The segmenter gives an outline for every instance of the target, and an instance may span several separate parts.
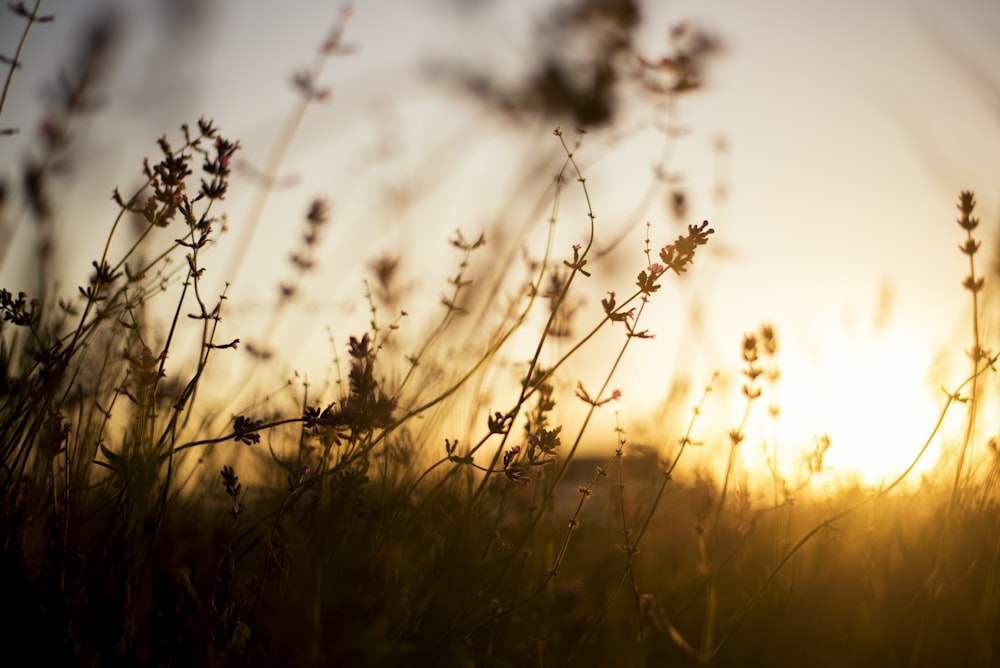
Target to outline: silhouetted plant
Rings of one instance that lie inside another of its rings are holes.
[[[52,166],[68,156],[77,117],[87,113],[118,29],[112,18],[99,21],[53,99],[36,154],[21,169],[26,217],[43,223],[36,290],[0,290],[0,585],[0,626],[49,664],[224,665],[743,665],[748,655],[768,665],[810,665],[834,657],[851,665],[995,664],[999,533],[987,489],[966,505],[979,380],[998,360],[980,342],[975,197],[964,191],[958,200],[973,303],[973,373],[947,396],[937,424],[908,469],[888,484],[819,501],[807,497],[809,482],[823,471],[830,438],[816,436],[799,477],[780,474],[777,441],[770,444],[771,498],[755,489],[740,461],[753,435],[750,411],[765,402],[772,422],[779,420],[777,334],[767,323],[745,335],[740,346],[742,414],[724,430],[706,415],[708,398],[726,387],[713,374],[683,427],[644,447],[631,445],[616,411],[614,434],[592,434],[597,411],[614,411],[632,399],[632,388],[618,388],[620,364],[654,337],[646,312],[669,298],[665,282],[696,271],[695,258],[716,232],[707,221],[689,225],[669,243],[653,242],[650,222],[639,262],[624,287],[614,286],[597,244],[604,237],[580,160],[587,132],[553,132],[561,157],[549,189],[548,241],[528,250],[527,279],[508,295],[505,280],[483,283],[484,268],[501,262],[489,232],[455,233],[446,241],[458,257],[441,296],[425,332],[412,338],[397,281],[403,255],[388,252],[368,264],[374,284],[365,284],[370,321],[334,349],[336,381],[316,389],[304,373],[285,384],[280,397],[244,406],[209,371],[243,353],[259,381],[278,318],[274,317],[253,352],[221,327],[229,285],[213,299],[206,294],[207,254],[218,241],[239,145],[205,118],[157,141],[158,156],[142,162],[140,188],[111,196],[118,209],[102,252],[73,296],[51,297],[59,285],[48,257],[54,243],[59,181],[73,175]],[[523,86],[504,92],[481,80],[480,92],[514,112],[571,117],[596,126],[614,121],[621,84],[631,78],[656,95],[671,97],[697,90],[719,42],[689,25],[670,30],[670,53],[655,61],[637,57],[632,46],[640,8],[634,1],[581,0],[557,10],[549,27],[555,46]],[[955,402],[969,401],[968,423],[950,499],[928,484],[923,505],[891,494],[913,472]],[[251,236],[305,109],[330,97],[320,74],[329,57],[345,51],[346,10],[322,44],[313,65],[292,78],[299,102],[268,164],[256,207],[241,232]],[[279,284],[275,317],[300,296],[306,275],[321,261],[320,239],[333,205],[312,197],[291,263],[293,276]],[[555,242],[562,198],[576,197],[584,212],[570,242]],[[618,337],[588,363],[588,378],[578,379],[570,363],[601,334]],[[598,40],[579,78],[562,46],[592,37]],[[692,449],[718,449],[720,470],[682,467]],[[983,487],[996,489],[1000,458],[994,440]],[[47,18],[18,2],[8,9],[30,26]],[[581,458],[585,438],[608,441],[597,460]],[[123,243],[121,227],[136,222],[138,236]],[[588,283],[604,297],[594,304],[583,295]],[[674,213],[692,204],[673,193]],[[512,346],[516,337],[530,342],[525,354]],[[578,401],[579,416],[562,409]]]

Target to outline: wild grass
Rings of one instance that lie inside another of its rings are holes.
[[[0,634],[53,665],[895,665],[997,665],[1000,612],[1000,533],[995,504],[1000,456],[992,439],[983,474],[973,468],[980,380],[997,362],[980,339],[975,199],[963,191],[958,205],[970,270],[964,285],[973,297],[972,373],[950,393],[926,450],[947,412],[964,403],[968,424],[950,485],[926,483],[916,495],[898,488],[912,469],[877,489],[852,488],[826,498],[805,494],[831,443],[819,437],[800,479],[786,479],[772,449],[770,490],[755,490],[738,464],[752,411],[766,410],[778,421],[777,405],[761,406],[779,376],[777,334],[766,324],[745,335],[740,347],[744,409],[724,430],[726,443],[704,441],[721,430],[704,424],[704,401],[719,388],[713,376],[691,407],[676,407],[687,427],[649,448],[633,447],[620,424],[597,460],[580,456],[595,416],[627,400],[614,384],[622,359],[651,335],[643,318],[665,298],[660,288],[683,274],[696,282],[704,247],[726,233],[702,221],[671,240],[645,238],[628,292],[607,291],[599,309],[576,310],[582,283],[604,279],[595,256],[600,233],[589,183],[578,159],[588,136],[555,130],[552,140],[561,152],[549,193],[548,240],[531,263],[526,289],[499,297],[507,282],[476,285],[488,236],[457,233],[449,240],[458,257],[435,323],[409,355],[398,352],[405,311],[384,325],[379,304],[394,302],[391,258],[376,262],[367,297],[371,318],[366,331],[335,333],[336,368],[347,371],[328,391],[304,380],[274,400],[227,404],[212,385],[212,368],[241,355],[252,361],[243,385],[258,383],[267,354],[220,333],[228,298],[204,287],[214,245],[223,243],[224,207],[240,145],[206,118],[156,141],[155,157],[136,156],[143,183],[131,192],[113,191],[117,212],[88,281],[73,294],[55,294],[50,254],[58,238],[51,170],[70,146],[113,30],[96,30],[43,129],[39,151],[23,168],[19,197],[4,197],[6,221],[32,221],[38,232],[36,294],[0,290],[0,588]],[[298,294],[331,213],[325,199],[307,205],[302,236],[275,315]],[[318,65],[296,80],[302,99],[267,168],[273,178],[307,107],[322,97]],[[568,377],[571,361],[608,329],[619,337],[616,348],[603,349],[597,382]],[[581,242],[562,248],[555,241],[562,200],[572,196],[586,211]],[[502,399],[483,400],[492,378],[507,376],[502,356],[515,338],[532,341]],[[675,78],[658,92],[675,96],[695,89],[695,68],[677,55],[656,65]],[[692,447],[725,449],[721,470],[685,466]],[[470,415],[467,433],[445,434],[443,415]],[[29,29],[42,18],[19,3],[11,9]],[[339,23],[320,55],[336,52],[344,25]],[[571,420],[558,407],[570,399],[584,406]],[[454,337],[466,339],[471,355],[455,354]]]

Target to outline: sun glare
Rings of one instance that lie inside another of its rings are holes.
[[[812,479],[815,484],[856,482],[873,486],[892,483],[911,465],[929,437],[940,412],[941,400],[926,381],[928,361],[932,359],[930,341],[924,341],[897,323],[877,329],[845,326],[838,324],[821,329],[820,334],[804,341],[789,334],[782,338],[776,361],[781,373],[772,396],[765,387],[761,406],[753,408],[756,419],[747,427],[747,442],[741,446],[743,462],[752,478],[767,485],[771,478],[769,462],[776,457],[778,471],[792,486],[809,475],[808,459],[820,438],[829,437],[829,447],[823,455],[821,472]],[[940,453],[940,438],[935,438],[909,474],[904,486],[920,481],[920,475],[934,467]],[[773,402],[780,410],[773,424],[766,407]]]
[[[897,324],[867,331],[838,324],[827,328],[806,346],[789,340],[779,355],[781,370],[777,399],[781,408],[778,429],[782,470],[800,464],[814,446],[815,438],[826,434],[831,441],[823,462],[826,474],[845,479],[856,478],[868,486],[892,482],[910,466],[929,437],[940,409],[940,399],[926,381],[928,360],[932,359],[930,345]],[[909,481],[919,480],[920,473],[933,467],[940,452],[936,438],[914,467]]]

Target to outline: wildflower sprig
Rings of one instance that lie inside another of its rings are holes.
[[[514,415],[508,413],[506,415],[496,410],[492,415],[488,416],[487,421],[488,430],[490,434],[503,434],[507,432],[514,419]]]
[[[602,398],[631,341],[636,338],[652,338],[646,330],[636,330],[636,323],[649,301],[649,296],[660,288],[655,280],[671,269],[678,275],[684,272],[693,259],[696,249],[707,242],[709,235],[714,232],[705,221],[701,226],[689,226],[688,234],[679,236],[677,241],[661,249],[661,258],[665,264],[652,263],[638,276],[638,290],[622,304],[618,304],[613,293],[601,301],[605,314],[601,322],[576,345],[540,376],[530,374],[523,383],[526,391],[522,393],[521,403],[535,390],[544,387],[544,382],[573,354],[607,322],[625,322],[627,334],[596,396],[587,391],[582,384],[578,384],[577,396],[588,405],[586,414],[569,447],[551,477],[552,484],[546,486],[542,499],[531,519],[532,528],[542,518],[552,502],[555,491],[561,483],[578,448],[589,423],[598,408],[620,397],[621,393],[616,390],[607,397]],[[568,548],[572,534],[579,526],[578,512],[569,520],[568,529],[561,546],[546,576],[532,592],[510,603],[504,613],[494,612],[474,628],[479,629],[490,620],[526,604],[539,594],[556,575]],[[519,458],[520,450],[507,449],[503,451],[504,470],[509,480],[523,482],[524,467]],[[581,488],[580,505],[591,495],[591,487]],[[640,300],[640,306],[627,310],[629,302]],[[630,551],[638,545],[629,538],[627,542]]]
[[[627,311],[617,311],[616,293],[612,291],[607,293],[608,298],[602,298],[601,303],[606,316],[612,323],[617,322],[625,322],[630,318],[634,316],[635,312],[634,308]]]
[[[595,408],[620,399],[622,395],[619,389],[614,390],[611,395],[602,399],[592,397],[586,390],[581,382],[578,382],[576,390],[576,396],[584,402]]]
[[[568,453],[555,475],[555,480],[561,480],[576,449],[593,411],[611,399],[600,399],[623,356],[629,341],[635,338],[652,338],[647,330],[637,330],[635,324],[650,295],[660,288],[655,280],[671,269],[677,275],[684,273],[693,260],[698,247],[707,244],[709,236],[715,232],[705,220],[701,225],[689,225],[687,234],[679,235],[675,242],[662,248],[659,255],[664,264],[654,263],[641,273],[637,281],[639,289],[622,304],[618,304],[613,293],[601,301],[606,317],[555,363],[540,380],[547,378],[593,336],[607,322],[625,322],[627,333],[626,341],[613,363],[611,371],[596,399],[585,392],[580,398],[590,405],[586,418]],[[518,405],[524,402],[539,385],[526,382]],[[578,170],[572,151],[563,143],[571,164]],[[639,298],[642,303],[638,310],[627,308],[629,303]],[[577,265],[587,252],[574,249]],[[580,175],[579,181],[586,195],[587,191],[585,179]],[[543,506],[550,501],[551,495],[549,491],[543,502]],[[479,490],[485,489],[485,480],[480,485]],[[494,458],[495,463],[500,453],[499,449]],[[567,288],[576,270],[567,281]],[[590,212],[591,222],[595,217]],[[538,351],[542,348],[540,341]]]
[[[228,466],[224,466],[220,472],[225,489],[225,493],[232,499],[232,504],[228,511],[229,514],[235,521],[245,510],[242,500],[246,495],[246,491],[232,467]]]
[[[968,355],[975,361],[989,356],[989,353],[979,348],[978,318],[978,295],[983,289],[985,282],[984,278],[976,275],[974,257],[981,246],[981,242],[973,237],[973,233],[977,228],[980,222],[978,218],[972,215],[976,205],[974,194],[969,191],[961,191],[957,207],[961,215],[956,221],[960,228],[966,232],[966,240],[958,246],[960,252],[968,257],[969,263],[969,274],[963,279],[962,286],[973,295],[973,330],[974,346]]]
[[[502,463],[504,475],[512,482],[517,482],[526,484],[530,482],[531,478],[524,473],[527,469],[527,465],[518,459],[522,450],[520,445],[515,445],[504,453]]]
[[[212,121],[203,118],[198,121],[198,133],[192,133],[186,124],[181,127],[185,143],[175,150],[164,136],[157,143],[164,156],[154,167],[145,159],[142,170],[148,182],[127,200],[116,187],[112,196],[120,210],[113,223],[101,257],[92,263],[95,271],[87,286],[79,289],[87,303],[79,314],[78,325],[66,339],[68,354],[73,354],[80,340],[90,335],[97,324],[124,306],[125,291],[130,288],[140,290],[136,296],[139,300],[154,288],[138,285],[150,270],[168,260],[177,248],[185,247],[192,251],[187,258],[188,278],[197,279],[203,271],[197,264],[197,251],[208,243],[215,219],[209,216],[213,197],[197,216],[193,204],[207,195],[201,194],[189,199],[186,179],[193,174],[190,166],[195,154],[205,152],[201,145],[206,140],[214,141],[218,153],[207,164],[218,171],[217,178],[228,179],[228,171],[220,166],[219,162],[227,162],[239,147],[239,142],[231,142],[222,138]],[[167,226],[179,213],[188,227],[186,234],[138,268],[130,268],[128,263],[144,243],[153,229]],[[111,262],[110,254],[112,241],[120,224],[128,213],[140,215],[148,225],[118,261]],[[127,276],[127,282],[114,287],[123,270]],[[153,192],[143,200],[143,194],[148,187]],[[100,303],[105,303],[96,313],[94,309]]]
[[[292,280],[282,282],[279,287],[279,292],[282,305],[297,295],[306,274],[314,268],[321,232],[329,222],[331,209],[330,204],[322,198],[314,198],[307,209],[305,226],[300,238],[299,248],[290,254],[289,260],[295,276]]]
[[[40,302],[36,299],[29,299],[26,293],[22,291],[15,297],[7,289],[0,289],[0,310],[3,322],[9,322],[17,326],[27,327],[32,325],[38,321]]]
[[[971,453],[975,439],[975,432],[978,419],[979,387],[978,375],[985,361],[990,358],[991,353],[983,348],[980,333],[979,310],[979,296],[984,287],[985,279],[976,274],[974,258],[982,243],[973,237],[973,233],[978,227],[980,220],[973,215],[976,204],[975,195],[970,191],[962,191],[959,196],[957,207],[960,215],[956,222],[966,235],[965,241],[959,245],[960,252],[968,257],[969,273],[962,282],[963,288],[970,293],[972,302],[972,347],[967,353],[972,362],[972,380],[968,400],[965,431],[959,452],[952,492],[952,503],[958,498],[963,475],[971,475]]]
[[[693,261],[697,248],[708,243],[708,237],[714,233],[714,229],[709,227],[709,223],[706,219],[699,225],[688,225],[688,231],[686,235],[679,235],[673,244],[669,244],[660,250],[659,257],[665,266],[664,271],[668,270],[673,271],[677,276],[686,272],[688,267]]]
[[[572,246],[573,254],[573,261],[568,261],[564,260],[563,263],[566,267],[578,272],[587,277],[592,276],[589,272],[583,268],[588,262],[584,254],[581,253],[582,246],[579,244],[575,244]]]
[[[628,338],[653,338],[646,330],[639,331],[635,329],[634,322],[638,317],[637,308],[628,306],[637,300],[645,300],[660,287],[655,281],[671,269],[679,275],[685,272],[693,259],[697,248],[708,243],[709,236],[716,231],[710,227],[707,220],[700,225],[689,225],[687,234],[678,236],[674,243],[663,247],[660,252],[660,257],[667,264],[653,263],[641,272],[637,281],[640,288],[619,304],[615,292],[608,292],[608,297],[600,299],[604,318],[599,322],[549,368],[548,374],[552,374],[591,339],[608,322],[622,322],[626,324]],[[529,387],[526,397],[533,392]]]
[[[261,437],[258,432],[263,425],[262,421],[256,420],[240,415],[235,418],[233,424],[233,439],[248,445],[259,444]]]
[[[759,366],[759,344],[757,332],[749,332],[744,334],[741,350],[744,366],[741,372],[745,379],[740,391],[746,400],[743,414],[738,424],[729,431],[730,449],[719,502],[716,511],[715,520],[717,524],[725,505],[730,479],[734,469],[738,447],[745,439],[745,428],[749,418],[752,405],[762,394],[762,390],[757,386],[757,381],[764,372],[763,368]],[[762,325],[764,332],[762,337],[769,341],[773,336],[773,329],[768,325]]]
[[[655,265],[648,270],[643,270],[639,272],[636,283],[641,293],[646,297],[659,290],[661,286],[655,282],[662,272],[662,267],[659,265]],[[655,273],[658,268],[660,273]]]
[[[318,436],[324,445],[324,462],[333,445],[344,446],[337,454],[336,470],[347,471],[355,462],[363,468],[367,465],[369,453],[384,437],[395,422],[396,401],[385,392],[375,374],[378,346],[373,345],[368,332],[360,337],[350,337],[348,346],[351,363],[348,394],[337,402],[329,404],[321,410],[315,406],[306,407],[301,418],[305,429],[313,435]]]

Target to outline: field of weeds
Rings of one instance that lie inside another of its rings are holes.
[[[672,308],[666,285],[699,279],[700,262],[727,233],[701,217],[667,237],[647,223],[622,284],[602,261],[603,238],[589,179],[578,158],[589,148],[587,127],[611,122],[615,75],[598,66],[592,89],[577,91],[556,67],[518,94],[480,93],[509,110],[568,120],[547,135],[555,155],[536,184],[538,243],[526,250],[491,239],[496,229],[450,235],[447,259],[423,257],[429,274],[450,262],[446,282],[424,294],[399,288],[395,264],[408,248],[374,258],[364,249],[351,249],[366,279],[358,297],[368,324],[351,331],[331,331],[331,368],[274,382],[274,355],[284,344],[273,328],[304,295],[336,208],[322,196],[300,202],[297,245],[289,260],[274,259],[276,295],[264,329],[242,333],[228,326],[230,285],[261,219],[226,218],[227,197],[242,188],[257,188],[260,217],[275,189],[281,161],[306,111],[327,100],[322,63],[342,52],[349,25],[345,11],[319,49],[317,63],[293,77],[298,103],[263,175],[235,169],[244,146],[213,119],[199,117],[142,147],[119,147],[134,163],[139,185],[106,187],[93,204],[113,206],[101,255],[68,269],[58,251],[73,221],[59,195],[87,170],[74,144],[94,113],[120,26],[108,15],[83,36],[78,57],[53,80],[45,114],[23,160],[4,151],[1,230],[9,245],[16,229],[30,229],[31,244],[1,249],[0,263],[13,287],[0,291],[0,633],[43,665],[578,666],[993,666],[1000,662],[1000,530],[996,502],[1000,471],[998,446],[975,429],[982,392],[998,358],[980,341],[983,278],[975,195],[958,193],[955,238],[970,270],[957,297],[972,303],[967,379],[949,390],[940,416],[929,416],[928,448],[946,416],[958,413],[968,426],[950,456],[919,477],[915,468],[924,450],[881,485],[819,486],[831,440],[817,436],[794,478],[778,467],[776,449],[767,474],[751,479],[740,462],[754,414],[782,417],[769,397],[778,379],[779,335],[771,325],[750,323],[742,340],[732,342],[731,387],[709,375],[698,392],[664,403],[673,427],[635,444],[617,416],[631,394],[615,380],[623,359],[651,337],[649,314]],[[597,64],[633,63],[633,81],[669,104],[698,92],[700,65],[718,46],[708,35],[678,26],[662,60],[629,58],[632,3],[584,2],[559,16],[582,31],[593,20],[622,39],[607,41]],[[19,43],[1,45],[9,69],[2,99],[18,94],[22,48],[54,19],[34,3],[11,3],[3,18],[21,26]],[[721,390],[739,397],[738,411],[724,424],[708,424],[704,403]],[[406,318],[418,310],[437,319],[415,335]],[[214,254],[229,243],[239,250],[224,270]],[[593,283],[619,285],[587,301]],[[4,126],[0,142],[30,130]],[[77,271],[90,271],[85,284],[67,286]],[[713,460],[696,458],[708,447],[722,454]]]

